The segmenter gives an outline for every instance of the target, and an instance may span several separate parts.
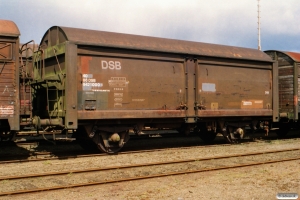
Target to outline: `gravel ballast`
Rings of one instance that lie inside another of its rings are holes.
[[[135,181],[84,187],[20,195],[0,197],[0,199],[108,199],[214,199],[276,199],[277,192],[296,192],[300,195],[300,160],[287,162],[235,169],[206,172]],[[300,140],[296,139],[289,140],[278,140],[246,144],[242,144],[226,146],[221,145],[212,147],[196,147],[181,149],[167,149],[160,151],[129,154],[124,154],[86,158],[82,158],[63,160],[54,160],[12,164],[0,164],[1,176],[28,174],[56,171],[63,171],[97,167],[120,166],[124,165],[175,160],[180,160],[192,158],[201,158],[255,152],[295,148],[300,147]],[[0,183],[2,187],[9,188],[10,180],[4,180]],[[39,180],[34,180],[32,186],[33,189]],[[47,179],[40,179],[40,181],[51,181],[51,177]],[[19,190],[23,188],[10,188],[13,190]],[[266,154],[266,159],[270,156]],[[30,183],[23,183],[27,185]]]

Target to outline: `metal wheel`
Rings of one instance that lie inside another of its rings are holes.
[[[129,139],[129,132],[127,131],[123,131],[125,132],[118,133],[119,137],[119,141],[113,141],[109,138],[112,138],[115,133],[113,134],[105,133],[95,134],[94,138],[93,139],[97,144],[98,149],[103,152],[111,154],[119,152],[120,150]]]
[[[235,143],[239,143],[242,138],[243,140],[245,133],[245,129],[243,128],[234,127],[230,126],[227,126],[226,129],[226,133],[223,133],[223,135],[227,142],[232,144]]]

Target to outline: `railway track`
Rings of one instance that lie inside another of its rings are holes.
[[[92,157],[107,156],[111,156],[105,153],[99,153],[95,154],[91,153],[87,154],[83,154],[82,151],[74,152],[73,150],[70,155],[66,155],[66,153],[62,154],[61,155],[57,154],[56,155],[51,152],[38,152],[30,154],[31,158],[27,159],[8,159],[11,157],[9,156],[6,157],[6,160],[0,161],[0,164],[7,164],[18,163],[27,162],[44,161],[51,160],[66,159],[77,158]],[[208,147],[206,148],[220,146],[220,145],[225,146],[229,146],[232,144],[217,144],[215,145],[207,145],[187,147],[177,147],[171,148],[155,149],[147,150],[131,151],[119,152],[118,155],[129,154],[140,153],[153,152],[162,151],[170,149],[174,150],[176,149],[180,150],[185,149],[197,148],[201,148]],[[37,158],[40,156],[45,156],[42,158]],[[19,157],[24,157],[24,155],[23,155]]]
[[[45,152],[30,152],[29,154],[25,155],[4,155],[0,156],[0,165],[3,164],[8,164],[28,162],[32,162],[63,159],[85,158],[89,157],[110,156],[105,153],[90,153],[86,154],[86,152],[82,150],[73,150],[69,152],[66,152],[65,150],[61,152],[53,152],[49,151]],[[196,146],[190,146],[186,147],[184,146],[178,147],[164,148],[154,149],[136,150],[132,150],[132,148],[128,148],[126,151],[126,147],[123,152],[119,152],[118,155],[129,154],[140,153],[151,152],[155,152],[162,151],[170,149],[174,150],[178,149],[178,151],[185,149],[198,148],[206,148],[222,146],[230,146],[233,144],[228,144],[224,142],[223,143],[213,144],[209,145],[204,143],[200,145]],[[257,142],[272,142],[270,141],[275,140],[278,138],[268,138],[268,140],[261,139],[259,140],[253,140],[236,144],[234,145],[244,145]],[[290,138],[286,139],[281,139],[281,141],[296,140],[300,140],[300,138]],[[31,143],[27,144],[31,145]]]
[[[43,183],[47,183],[51,180],[50,186],[46,184],[42,184],[40,187],[28,188],[22,190],[4,191],[6,186],[2,186],[0,196],[21,194],[37,192],[70,188],[103,184],[155,178],[176,175],[222,170],[245,167],[296,160],[300,160],[300,148],[294,148],[290,149],[286,149],[273,151],[265,151],[242,154],[236,154],[225,156],[221,156],[180,160],[175,160],[164,162],[143,163],[139,164],[130,165],[93,168],[64,171],[22,175],[18,176],[4,176],[0,177],[0,181],[9,181],[9,184],[16,184],[15,189],[20,181],[25,186],[27,181],[29,185],[35,184],[40,185],[37,181],[42,181]],[[74,184],[73,180],[76,176],[80,176],[79,180],[83,182]],[[71,179],[70,176],[74,176]],[[266,155],[268,156],[266,160]]]

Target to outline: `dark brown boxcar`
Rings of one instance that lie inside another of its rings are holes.
[[[78,129],[77,135],[86,134],[103,152],[117,152],[128,139],[128,130],[133,130],[137,135],[144,127],[171,128],[181,130],[187,133],[192,129],[199,131],[201,138],[208,141],[213,139],[218,131],[222,131],[229,137],[238,134],[243,135],[243,128],[247,125],[253,125],[262,120],[269,121],[278,120],[277,99],[272,97],[276,89],[276,64],[264,53],[259,50],[186,41],[140,36],[62,27],[55,26],[49,29],[44,36],[40,45],[40,52],[36,54],[38,62],[34,65],[34,80],[31,85],[35,90],[35,96],[33,102],[34,123],[39,127],[44,126],[59,127],[67,130]],[[82,142],[84,147],[89,144]]]
[[[7,20],[0,20],[0,139],[10,139],[13,135],[15,131],[19,130],[19,72],[19,37],[20,33],[18,28],[14,22]]]

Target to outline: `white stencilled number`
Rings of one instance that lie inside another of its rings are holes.
[[[102,69],[106,69],[117,70],[121,70],[121,62],[117,61],[108,61],[102,60],[101,63]]]

